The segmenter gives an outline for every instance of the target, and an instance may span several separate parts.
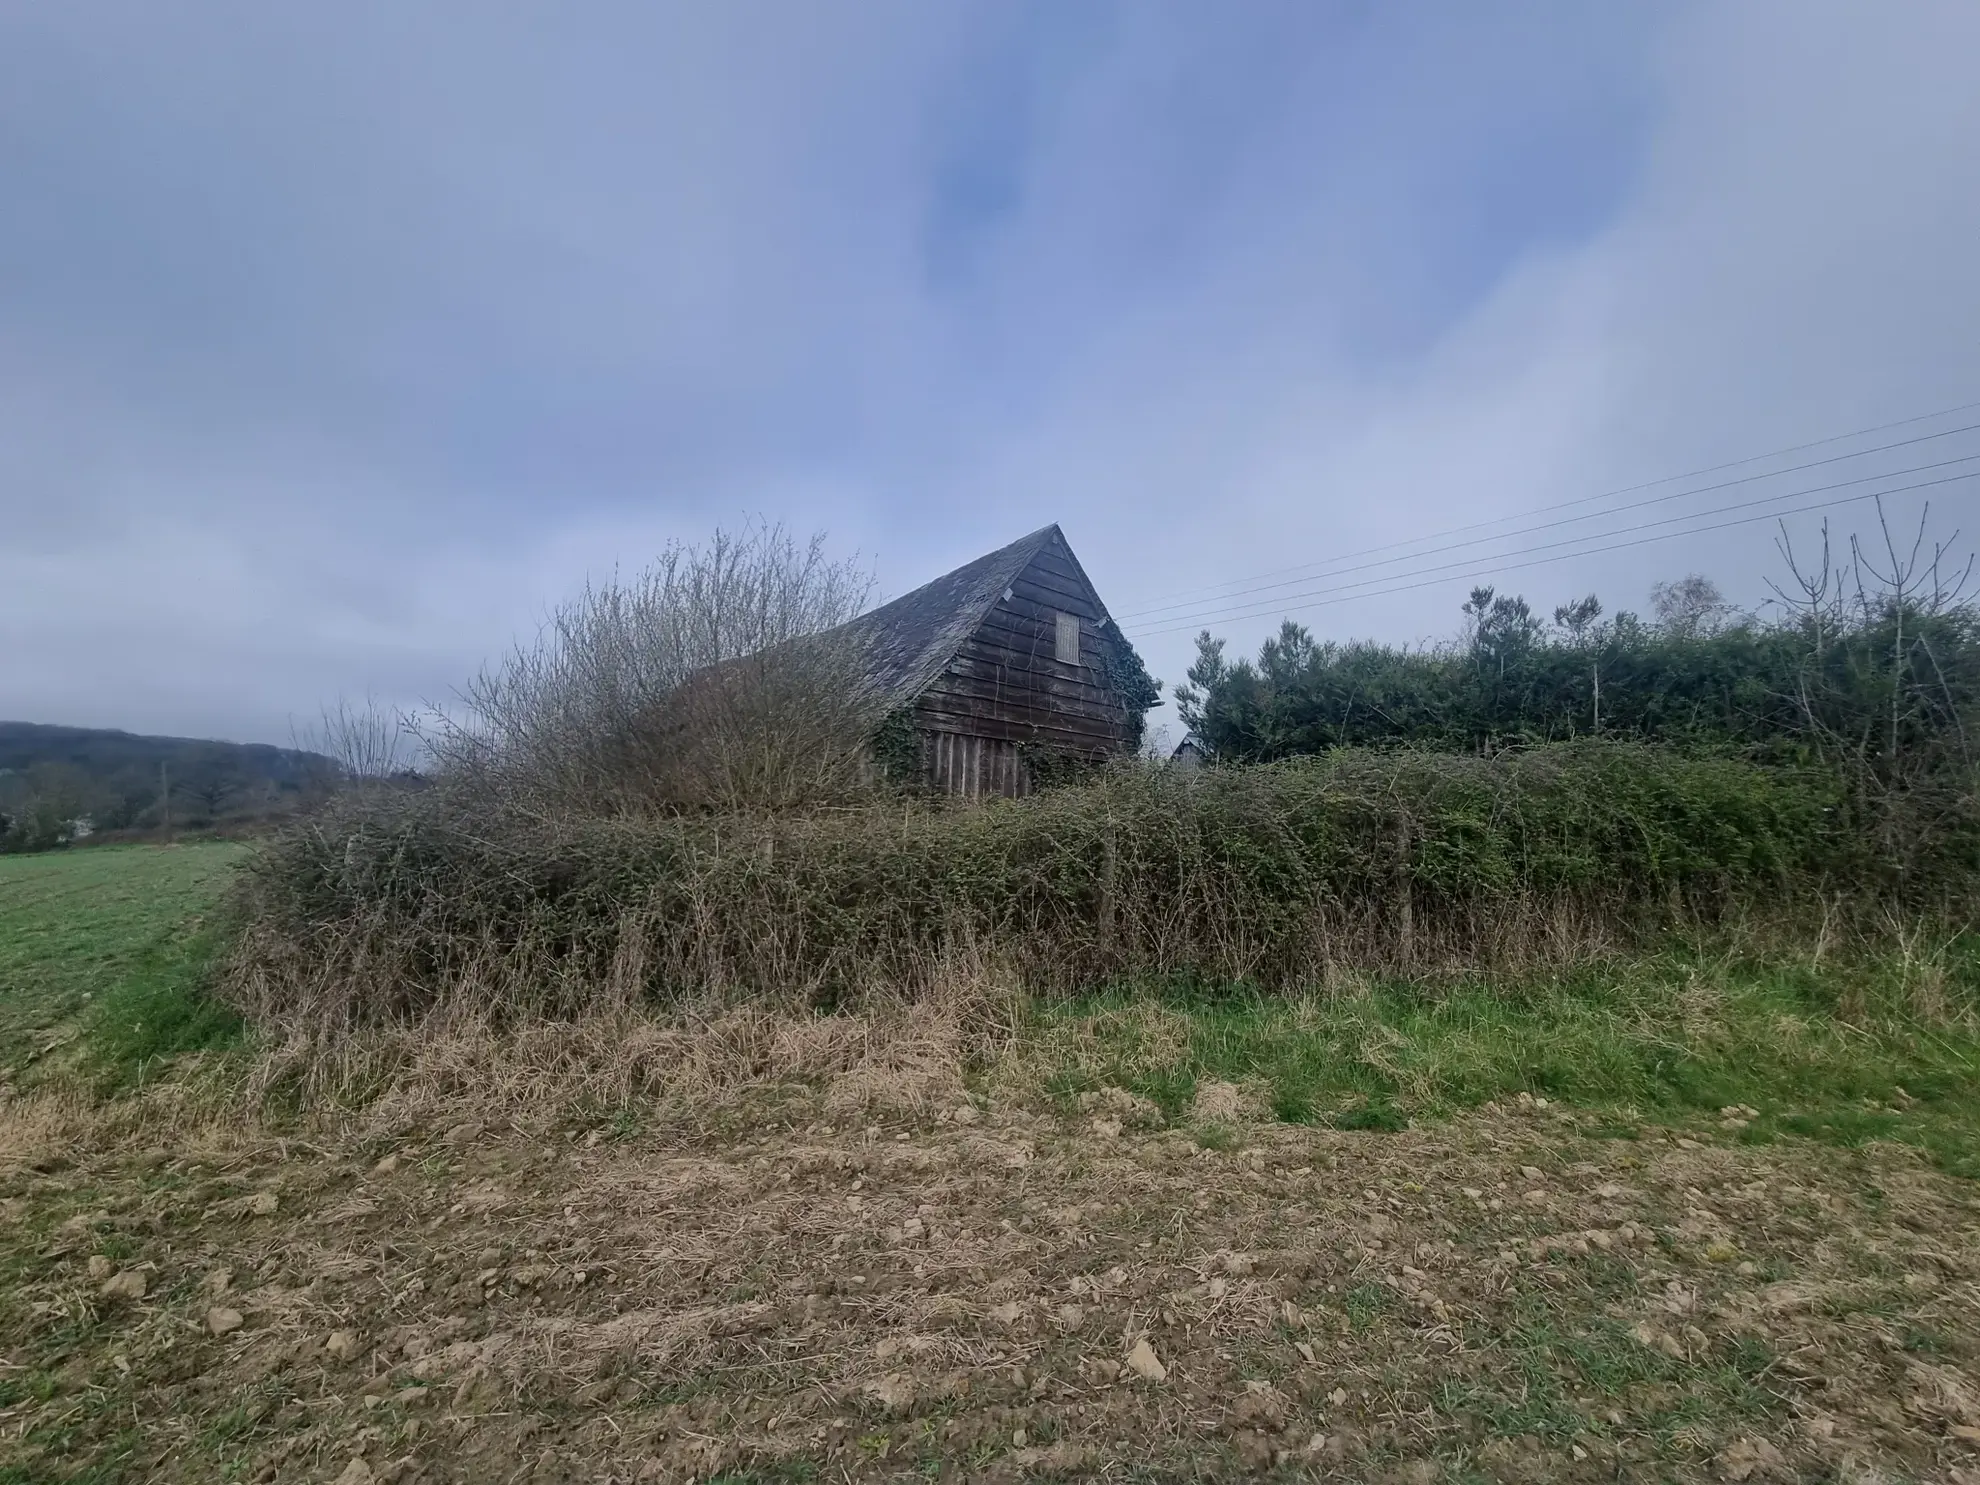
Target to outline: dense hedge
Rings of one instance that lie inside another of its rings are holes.
[[[910,982],[958,952],[994,951],[1037,986],[1073,987],[1116,972],[1160,970],[1281,984],[1344,966],[1415,965],[1567,951],[1683,917],[1815,896],[1827,882],[1868,880],[1842,792],[1829,775],[1587,740],[1482,758],[1403,751],[1351,751],[1236,770],[1131,769],[1020,801],[963,809],[897,806],[795,819],[538,820],[457,812],[443,789],[349,805],[267,845],[247,876],[251,932],[232,978],[251,1013],[361,1020],[420,1011],[465,997],[481,1007],[569,1011],[602,994],[668,998],[707,992],[793,991],[831,997],[880,981]]]
[[[1471,630],[1457,643],[1416,649],[1369,643],[1321,643],[1289,620],[1254,659],[1226,660],[1223,642],[1203,634],[1188,683],[1177,691],[1183,716],[1211,751],[1227,761],[1266,761],[1341,747],[1395,744],[1466,752],[1594,735],[1675,745],[1733,747],[1764,761],[1821,760],[1887,784],[1972,765],[1969,739],[1980,716],[1980,610],[1966,603],[1931,609],[1870,601],[1852,610],[1764,622],[1749,618],[1705,630],[1647,625],[1626,614],[1610,622],[1547,626],[1519,599],[1480,589],[1466,610]]]

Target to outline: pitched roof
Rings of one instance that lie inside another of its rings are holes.
[[[1044,546],[1062,533],[1054,523],[993,551],[855,619],[828,633],[855,641],[861,649],[866,685],[875,700],[892,707],[907,703],[933,683],[1003,595]]]

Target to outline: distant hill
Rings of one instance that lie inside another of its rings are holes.
[[[324,754],[263,744],[133,734],[125,731],[0,721],[0,772],[24,770],[37,763],[66,763],[96,774],[109,774],[133,767],[151,768],[176,762],[191,768],[207,767],[224,760],[250,777],[300,785],[317,771],[336,767]]]
[[[267,745],[141,735],[120,731],[0,721],[0,847],[34,848],[30,841],[46,844],[51,834],[73,834],[76,819],[97,833],[209,828],[250,822],[291,812],[308,793],[325,789],[338,777],[338,765],[322,754]]]

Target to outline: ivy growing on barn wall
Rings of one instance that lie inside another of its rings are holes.
[[[1127,710],[1130,747],[1138,749],[1143,739],[1147,711],[1159,703],[1162,683],[1152,677],[1132,644],[1112,621],[1108,621],[1108,631],[1100,648],[1102,669],[1107,685],[1122,701]]]
[[[920,770],[920,742],[911,707],[899,707],[889,713],[877,726],[870,740],[871,753],[881,777],[891,783],[908,786],[916,781]]]

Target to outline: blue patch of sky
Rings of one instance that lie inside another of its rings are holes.
[[[1281,241],[1311,264],[1259,278],[1258,294],[1298,292],[1333,304],[1329,330],[1356,361],[1375,362],[1416,354],[1486,296],[1528,254],[1581,240],[1611,221],[1633,186],[1651,121],[1644,43],[1656,13],[1640,7],[1539,3],[1491,11],[1310,3],[1223,12],[1215,25],[1174,26],[1175,13],[1073,0],[997,12],[1005,24],[968,53],[930,122],[936,142],[920,247],[928,287],[940,297],[969,304],[998,283],[989,266],[1027,209],[1027,182],[1067,140],[1068,97],[1080,87],[1126,88],[1094,172],[1082,222],[1053,224],[1054,261],[1016,275],[1029,295],[1046,295],[1054,339],[1141,296],[1182,289],[1193,275],[1257,271]]]
[[[1377,360],[1416,353],[1485,299],[1525,258],[1588,240],[1613,222],[1637,183],[1654,120],[1645,57],[1646,12],[1621,6],[1563,12],[1545,6],[1517,20],[1456,28],[1456,34],[1418,35],[1373,48],[1353,90],[1363,129],[1383,141],[1376,158],[1396,162],[1405,195],[1391,210],[1377,210],[1367,250],[1382,267],[1374,288],[1342,322],[1345,350]]]
[[[922,226],[921,259],[928,284],[939,292],[965,287],[999,228],[1014,219],[1024,206],[1026,175],[1054,102],[1105,56],[1115,29],[1114,7],[1105,0],[1027,0],[995,14],[994,29],[966,54],[935,102],[930,124],[934,147],[928,196]]]

